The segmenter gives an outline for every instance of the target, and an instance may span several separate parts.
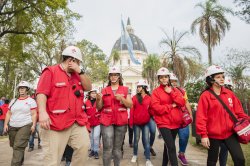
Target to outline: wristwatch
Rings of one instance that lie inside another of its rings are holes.
[[[85,74],[85,70],[82,68],[78,74],[81,75]]]

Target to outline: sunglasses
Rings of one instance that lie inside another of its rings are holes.
[[[115,73],[113,74],[109,74],[109,76],[117,76],[117,77],[121,75],[116,73]]]

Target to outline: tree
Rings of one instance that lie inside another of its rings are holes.
[[[195,19],[191,25],[191,32],[194,34],[196,31],[196,27],[199,26],[199,35],[202,42],[207,45],[208,49],[208,57],[209,65],[212,65],[212,50],[216,45],[220,43],[221,39],[225,36],[226,30],[230,30],[230,23],[226,18],[225,14],[228,13],[232,13],[231,9],[227,8],[224,7],[218,4],[217,5],[217,0],[207,0],[207,1],[203,3],[199,3],[194,7],[200,7],[203,11],[202,10],[202,15],[196,19]]]
[[[14,83],[15,77],[19,82],[21,78],[32,82],[41,72],[44,67],[50,65],[54,64],[59,61],[59,57],[61,57],[61,50],[68,44],[64,42],[74,29],[72,21],[80,18],[80,15],[71,11],[67,6],[67,0],[30,1],[10,0],[0,1],[0,22],[1,26],[0,33],[0,75],[2,76],[0,79],[0,94],[11,96],[12,91],[14,88]]]
[[[188,55],[196,56],[198,60],[199,59],[201,58],[201,55],[199,51],[195,47],[189,46],[182,46],[181,43],[183,39],[188,33],[189,32],[182,32],[180,33],[173,28],[172,34],[171,38],[164,30],[162,30],[165,35],[165,39],[164,37],[160,42],[160,45],[164,45],[167,49],[168,50],[164,52],[164,62],[166,59],[170,59],[171,60],[166,62],[168,62],[168,65],[171,69],[177,76],[182,87],[184,85],[184,81],[186,77],[186,72],[184,58]]]
[[[227,53],[225,63],[224,65],[227,72],[232,78],[234,83],[234,91],[240,100],[244,107],[246,107],[247,104],[250,99],[250,89],[249,91],[250,84],[250,80],[249,76],[246,75],[247,71],[250,67],[250,58],[249,60],[250,55],[250,51],[242,51],[235,49],[230,49],[228,55]]]
[[[143,61],[143,69],[142,74],[143,78],[145,78],[149,84],[151,91],[157,84],[158,79],[156,77],[157,70],[160,68],[161,64],[159,57],[155,54],[149,54],[147,58]]]
[[[92,81],[92,82],[96,83],[101,82],[104,84],[105,81],[107,81],[108,70],[108,66],[106,60],[107,57],[106,56],[100,48],[96,45],[86,40],[83,40],[79,42],[78,41],[77,46],[80,48],[83,53],[83,64],[86,71],[90,77]]]
[[[0,21],[1,25],[0,34],[0,38],[7,34],[22,34],[24,35],[31,34],[33,35],[38,33],[44,29],[49,23],[52,27],[55,22],[48,19],[48,18],[60,15],[66,15],[72,18],[73,17],[78,18],[81,16],[71,11],[67,6],[69,1],[65,0],[52,0],[40,1],[20,0],[3,0],[0,4]]]
[[[113,66],[120,60],[121,56],[119,51],[115,49],[113,50],[112,51],[112,52],[108,60],[110,62],[112,62],[112,66]]]
[[[239,10],[236,12],[236,16],[237,15],[248,24],[250,24],[250,1],[248,0],[234,0],[234,4],[235,3],[237,7],[241,8],[241,10]]]
[[[206,86],[206,84],[204,80],[197,80],[199,81],[191,82],[187,83],[185,86],[185,90],[187,91],[188,99],[190,103],[198,103],[199,98],[203,90],[205,90]]]

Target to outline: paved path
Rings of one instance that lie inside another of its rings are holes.
[[[141,144],[141,140],[140,139],[139,145],[138,158],[138,162],[136,163],[131,163],[130,161],[133,155],[133,149],[129,147],[127,137],[128,139],[128,134],[126,137],[124,148],[125,151],[123,159],[121,162],[121,166],[145,166],[145,159],[143,155],[144,150],[143,149]],[[200,149],[189,144],[187,148],[186,157],[189,161],[189,165],[194,166],[204,166],[206,162],[206,156],[207,156],[205,152],[200,150]],[[0,166],[6,166],[10,165],[10,163],[12,155],[12,150],[9,146],[8,138],[3,138],[5,139],[0,139]],[[42,150],[37,149],[36,145],[34,151],[30,152],[27,152],[27,147],[26,150],[25,155],[24,166],[42,166]],[[154,146],[154,148],[157,154],[155,157],[151,156],[151,160],[154,166],[161,166],[162,159],[163,145],[163,140],[161,139],[156,138]],[[88,158],[88,160],[86,164],[88,166],[101,166],[102,164],[102,153],[100,153],[100,159],[98,160],[90,158]],[[64,166],[64,163],[62,161],[61,166]],[[178,143],[176,141],[176,144],[178,147]]]

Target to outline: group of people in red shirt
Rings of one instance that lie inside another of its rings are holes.
[[[36,93],[37,105],[39,114],[40,130],[44,154],[43,163],[45,166],[59,165],[66,146],[69,145],[73,150],[71,165],[85,165],[88,155],[97,159],[99,158],[99,150],[100,136],[102,139],[103,150],[102,157],[104,166],[110,166],[113,158],[114,166],[119,166],[122,158],[122,151],[123,141],[127,130],[128,124],[134,131],[133,155],[131,162],[137,162],[138,144],[141,132],[145,152],[146,166],[152,166],[153,164],[150,159],[151,146],[149,137],[149,122],[153,118],[162,136],[164,143],[164,148],[162,165],[165,166],[169,163],[173,166],[178,166],[177,158],[183,157],[185,152],[180,152],[178,157],[176,153],[175,139],[183,123],[183,112],[181,108],[186,107],[191,114],[189,105],[185,91],[172,85],[170,78],[171,74],[168,69],[163,67],[158,70],[157,75],[159,86],[153,89],[151,96],[149,93],[149,87],[145,80],[139,80],[137,87],[137,94],[132,97],[129,92],[129,88],[123,85],[123,80],[120,68],[114,66],[109,69],[107,86],[101,90],[101,94],[97,89],[93,89],[89,78],[80,66],[82,59],[82,55],[80,49],[74,46],[69,46],[62,53],[62,63],[45,68],[42,73],[39,81]],[[197,132],[201,137],[202,145],[208,149],[207,165],[211,166],[215,166],[218,158],[220,146],[223,143],[230,153],[235,165],[244,166],[245,162],[244,156],[236,135],[233,131],[233,127],[234,123],[221,104],[208,90],[212,90],[225,102],[237,118],[249,118],[244,112],[239,101],[233,92],[224,87],[224,71],[218,66],[213,65],[206,70],[205,77],[208,87],[201,95],[198,104],[196,119],[196,126]],[[89,91],[88,98],[84,104],[84,91]],[[128,109],[130,109],[130,117],[128,122]],[[88,154],[89,143],[91,143],[90,153]]]

